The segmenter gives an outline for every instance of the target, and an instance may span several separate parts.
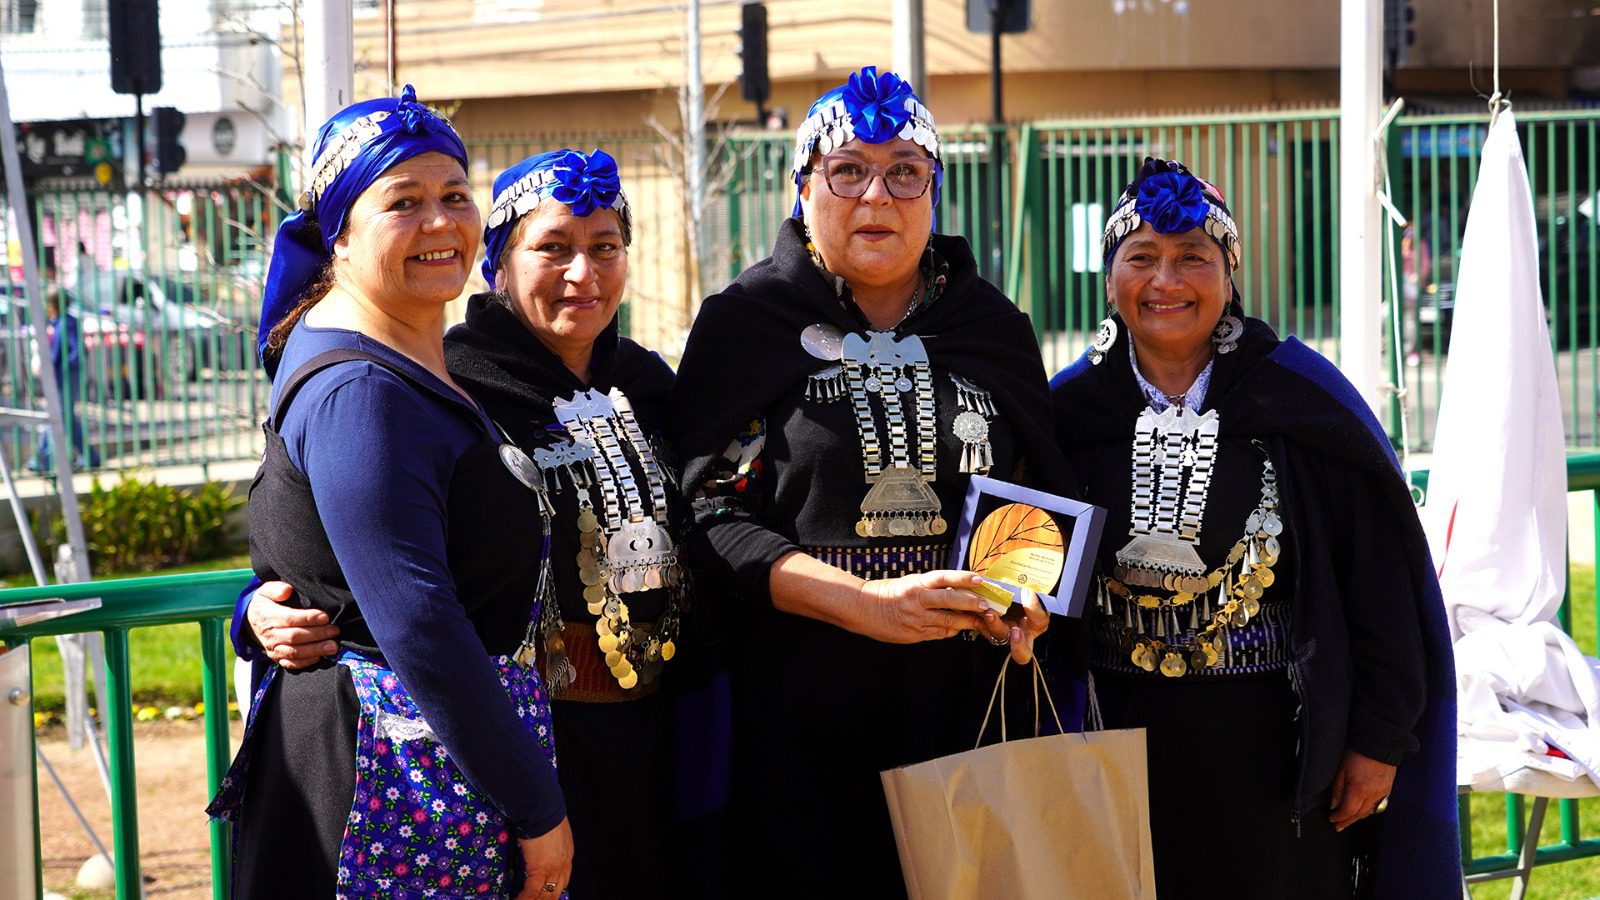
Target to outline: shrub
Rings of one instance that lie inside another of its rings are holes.
[[[195,490],[177,488],[123,472],[118,482],[106,488],[96,476],[89,493],[78,498],[86,540],[96,572],[107,573],[156,569],[226,555],[235,546],[226,519],[245,502],[221,482],[208,481]],[[65,521],[52,510],[51,543],[58,546],[67,542]]]

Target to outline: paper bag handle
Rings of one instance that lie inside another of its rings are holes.
[[[1034,735],[1038,737],[1040,730],[1037,714],[1039,693],[1042,689],[1059,732],[1065,732],[1038,660],[1034,658],[1030,662],[1032,670],[1034,697],[1036,714]],[[1010,661],[1009,655],[1003,662],[999,675],[996,680],[987,709],[976,740],[975,749],[980,746],[997,701],[1001,697]],[[1003,701],[1000,706],[1001,742],[1008,740],[1005,708]]]

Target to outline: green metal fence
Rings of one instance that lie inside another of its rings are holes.
[[[1421,447],[1429,446],[1437,410],[1455,293],[1454,279],[1483,140],[1487,134],[1487,115],[1464,116],[1401,116],[1388,134],[1388,157],[1396,204],[1410,223],[1396,234],[1399,283],[1403,313],[1402,351],[1390,358],[1406,367],[1408,429]],[[1596,400],[1597,368],[1600,364],[1600,310],[1594,302],[1600,270],[1596,265],[1596,198],[1600,188],[1595,159],[1600,110],[1516,113],[1533,195],[1541,261],[1541,286],[1555,351],[1568,444],[1574,447],[1600,447]]]
[[[1103,314],[1105,296],[1098,237],[1118,193],[1147,155],[1178,158],[1220,189],[1233,211],[1244,240],[1242,267],[1236,278],[1246,310],[1337,360],[1339,309],[1338,111],[1322,110],[1040,122],[1003,129],[946,129],[947,163],[939,230],[969,237],[983,272],[1033,316],[1048,368],[1061,368],[1082,353]],[[1431,446],[1454,297],[1453,278],[1488,115],[1464,116],[1400,116],[1386,135],[1393,202],[1410,224],[1393,232],[1392,284],[1401,319],[1401,347],[1386,347],[1392,382],[1406,386],[1404,403],[1397,399],[1388,424],[1395,435],[1404,414],[1415,450]],[[1597,221],[1596,133],[1600,110],[1520,113],[1519,121],[1538,217],[1543,289],[1565,402],[1568,443],[1574,447],[1600,447],[1596,386],[1600,381],[1600,320]],[[732,142],[726,218],[730,276],[765,255],[794,198],[789,172],[792,146],[785,135],[758,135]],[[987,212],[997,166],[1002,186],[998,216]]]
[[[140,196],[86,188],[38,191],[29,196],[44,290],[78,323],[77,347],[65,346],[57,362],[76,456],[81,464],[116,466],[197,463],[250,458],[259,454],[258,426],[264,406],[265,382],[255,361],[255,325],[269,240],[284,207],[268,186],[244,182],[172,183]],[[44,409],[38,370],[43,363],[32,351],[32,328],[16,235],[8,228],[9,263],[0,277],[0,406]],[[8,432],[11,465],[38,465],[35,433],[15,427]]]
[[[233,757],[229,744],[228,674],[233,656],[227,640],[227,622],[236,599],[251,574],[247,569],[222,572],[93,582],[0,591],[0,606],[52,599],[101,598],[101,608],[10,630],[0,629],[0,641],[12,646],[46,636],[97,631],[104,637],[107,697],[97,698],[96,705],[104,712],[109,768],[113,839],[111,848],[116,874],[116,895],[125,899],[143,896],[141,870],[128,633],[135,628],[194,622],[200,625],[208,793],[214,795]],[[210,825],[212,895],[219,900],[229,897],[230,863],[230,825],[214,820]],[[35,865],[39,866],[39,841],[35,832]],[[38,883],[43,887],[42,868]]]

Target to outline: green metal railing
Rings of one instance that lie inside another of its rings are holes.
[[[115,867],[117,896],[130,899],[142,896],[129,644],[130,630],[150,626],[198,622],[200,631],[208,787],[213,796],[231,762],[227,681],[232,659],[226,628],[235,600],[251,575],[247,569],[220,572],[57,585],[0,591],[0,606],[52,599],[101,598],[100,608],[13,629],[0,629],[0,641],[14,646],[39,637],[97,631],[104,637],[107,694],[96,703],[104,712],[108,754],[113,829],[112,854]],[[212,820],[210,826],[212,893],[219,900],[229,897],[230,861],[229,824]],[[38,835],[35,831],[35,863],[39,864]]]
[[[1406,364],[1410,383],[1409,429],[1420,447],[1430,446],[1439,400],[1462,239],[1487,124],[1487,116],[1400,116],[1388,134],[1388,157],[1396,204],[1411,224],[1395,233],[1403,314],[1403,351],[1390,357]],[[1516,112],[1518,127],[1534,199],[1543,294],[1562,394],[1568,446],[1600,447],[1600,422],[1597,418],[1596,386],[1600,381],[1600,266],[1596,266],[1598,198],[1600,188],[1596,159],[1600,111]],[[1391,433],[1397,432],[1398,409],[1391,414]]]
[[[108,697],[97,704],[104,710],[110,756],[114,855],[118,896],[136,897],[140,888],[139,840],[128,633],[134,628],[192,622],[200,624],[208,786],[214,795],[230,762],[227,681],[231,657],[226,625],[238,592],[249,578],[248,569],[223,572],[94,582],[0,591],[0,606],[56,598],[101,597],[101,608],[11,630],[0,629],[0,640],[12,646],[56,634],[99,631],[105,638]],[[1475,857],[1471,837],[1471,810],[1465,797],[1461,802],[1462,856],[1467,874],[1497,872],[1517,865],[1525,837],[1524,797],[1510,794],[1506,796],[1507,852]],[[1535,866],[1600,856],[1600,838],[1583,838],[1577,800],[1560,800],[1560,841],[1536,848]],[[1568,458],[1568,491],[1590,493],[1597,525],[1600,521],[1600,454],[1584,454]],[[229,825],[221,822],[210,823],[213,897],[228,897],[230,856]],[[1567,596],[1558,618],[1565,631],[1572,633],[1570,578]],[[1577,599],[1600,609],[1600,592]],[[1412,477],[1425,488],[1426,471]],[[1594,550],[1600,555],[1599,536]]]

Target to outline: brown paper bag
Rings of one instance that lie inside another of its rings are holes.
[[[1008,741],[881,773],[910,900],[965,900],[979,897],[1012,900],[1109,900],[1156,897],[1149,820],[1145,733],[1138,729],[1047,736]],[[1033,673],[1036,689],[1042,679],[1036,662]]]

